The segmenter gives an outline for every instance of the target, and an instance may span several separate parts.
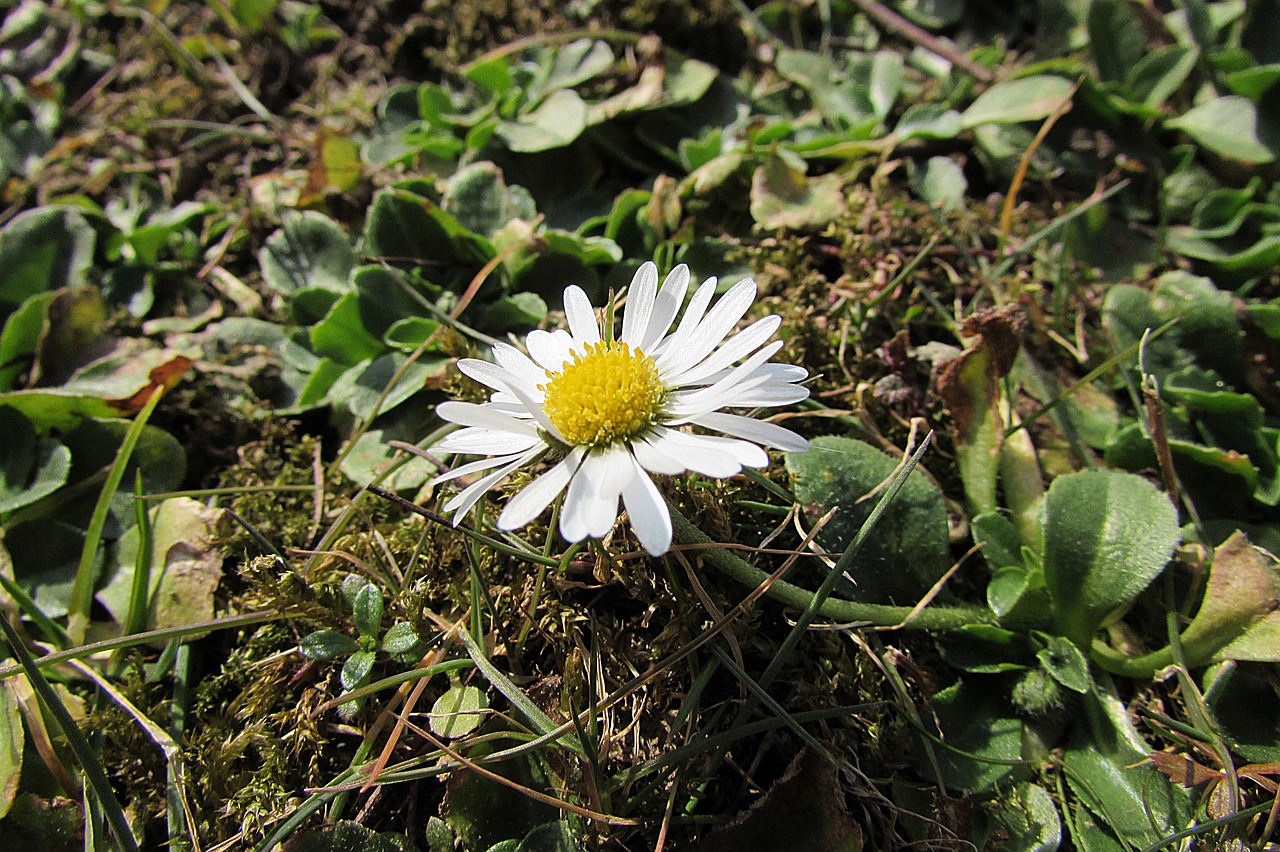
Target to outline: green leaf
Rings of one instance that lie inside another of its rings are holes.
[[[1125,80],[1131,71],[1148,51],[1148,44],[1137,18],[1127,3],[1122,0],[1093,0],[1088,7],[1087,23],[1090,48],[1102,79],[1117,82]]]
[[[95,233],[82,214],[73,208],[59,207],[40,207],[20,214],[7,223],[0,232],[0,311],[7,313],[38,293],[86,283],[86,275],[91,265],[95,243]]]
[[[911,605],[947,570],[951,563],[946,512],[940,491],[918,470],[908,477],[890,511],[886,513],[860,552],[843,593],[860,600]],[[808,452],[786,454],[786,464],[797,500],[805,509],[810,521],[834,507],[838,511],[819,534],[818,540],[828,552],[843,553],[875,506],[875,499],[862,499],[892,476],[900,461],[864,442],[839,436],[815,437]]]
[[[375,652],[362,650],[352,653],[343,666],[340,677],[341,685],[345,691],[351,691],[368,683],[369,679],[376,657]]]
[[[279,0],[230,0],[229,5],[230,10],[237,23],[251,32],[260,32],[271,18],[279,4]]]
[[[489,236],[514,219],[533,220],[537,214],[533,199],[525,189],[519,186],[509,187],[503,179],[502,170],[491,162],[485,161],[464,166],[450,178],[440,205],[443,210],[456,217],[461,225],[474,232]]]
[[[387,412],[409,399],[446,371],[451,361],[447,356],[436,354],[423,356],[399,373],[409,356],[400,352],[386,353],[372,361],[359,363],[345,371],[329,388],[328,397],[332,405],[345,405],[354,416],[367,420],[378,414]],[[384,391],[398,372],[400,377],[384,398]]]
[[[385,350],[380,338],[366,330],[362,314],[360,295],[355,292],[347,292],[335,303],[323,320],[312,327],[309,333],[312,348],[320,356],[329,358],[341,364],[355,365],[382,354]]]
[[[987,845],[975,838],[978,848],[998,848],[1004,852],[1055,852],[1060,848],[1062,840],[1062,822],[1053,798],[1042,786],[1029,782],[1019,782],[1008,793],[1002,794],[984,807],[988,819],[992,824]]]
[[[1042,514],[1044,534],[1044,572],[1059,631],[1082,648],[1088,648],[1094,633],[1114,610],[1125,608],[1164,568],[1180,538],[1177,513],[1167,497],[1146,480],[1132,474],[1103,470],[1089,470],[1057,477],[1045,497]]]
[[[1133,96],[1152,109],[1158,108],[1182,86],[1200,59],[1199,50],[1175,45],[1169,45],[1149,52],[1133,65],[1127,76],[1127,86]]]
[[[951,139],[960,133],[963,128],[961,114],[938,104],[913,104],[905,109],[901,118],[894,129],[894,134],[902,141],[915,138],[928,139]]]
[[[56,298],[57,291],[49,291],[30,297],[8,316],[0,333],[0,391],[10,391],[25,370],[30,367],[38,347],[50,303]]]
[[[1262,668],[1254,669],[1228,664],[1211,668],[1205,675],[1204,693],[1213,717],[1233,751],[1254,763],[1280,763],[1280,698]]]
[[[382,642],[382,649],[398,662],[409,664],[417,661],[425,650],[426,644],[409,622],[395,622],[384,635]]]
[[[1224,157],[1250,164],[1264,164],[1274,161],[1277,139],[1274,131],[1260,124],[1258,111],[1254,104],[1245,98],[1233,94],[1212,99],[1167,122],[1168,127],[1182,131],[1209,150]]]
[[[456,262],[459,256],[455,238],[464,237],[468,232],[460,223],[429,200],[417,194],[402,189],[388,188],[376,194],[367,214],[364,236],[364,252],[399,266],[419,266],[428,263],[450,264]]]
[[[1060,684],[1073,691],[1082,694],[1088,692],[1092,684],[1088,661],[1076,645],[1064,638],[1041,634],[1037,637],[1045,644],[1036,655],[1043,669]]]
[[[282,852],[417,852],[417,847],[401,834],[390,832],[376,832],[352,821],[340,820],[323,830],[310,830],[298,833],[280,846]]]
[[[982,793],[1008,782],[1019,772],[1019,767],[1010,763],[1021,758],[1023,726],[1010,705],[994,690],[976,685],[979,681],[963,680],[937,694],[928,702],[929,716],[936,720],[943,743],[932,743],[943,780],[949,791]],[[929,773],[929,763],[920,756],[916,761],[922,772]]]
[[[442,816],[461,842],[461,848],[472,850],[487,850],[499,842],[523,838],[534,828],[557,820],[560,814],[556,809],[497,782],[466,769],[450,771],[446,783],[446,792],[441,809]],[[550,786],[541,765],[542,761],[523,754],[510,759],[490,763],[487,768],[522,786],[542,790]],[[483,742],[468,743],[467,757],[477,760],[499,749],[496,744]]]
[[[366,586],[370,585],[369,581],[360,575],[354,573],[350,573],[344,576],[341,588],[341,592],[348,605],[354,608],[357,597]]]
[[[612,65],[614,58],[611,48],[606,42],[593,39],[577,39],[555,52],[545,89],[549,92],[558,89],[573,88],[605,72]]]
[[[375,338],[382,338],[392,326],[406,318],[415,318],[422,309],[421,304],[414,298],[415,290],[405,279],[405,275],[397,270],[379,265],[365,265],[357,268],[352,274],[352,282],[359,296],[359,321],[362,328]]]
[[[989,607],[1003,621],[1014,623],[1037,623],[1046,618],[1050,610],[1043,574],[1039,569],[1030,569],[1016,564],[996,569],[988,583],[985,596]]]
[[[357,261],[350,238],[337,223],[320,213],[313,211],[287,211],[282,217],[282,227],[269,237],[259,256],[264,282],[279,294],[289,296],[305,289],[320,289],[346,293],[350,288],[349,276]]]
[[[453,832],[443,820],[436,816],[430,816],[427,821],[425,836],[430,852],[452,852],[455,848],[455,838]]]
[[[812,179],[775,154],[753,172],[750,194],[750,209],[752,217],[760,227],[768,229],[785,228],[804,231],[821,227],[844,213],[847,208],[842,188],[844,180],[837,172]]]
[[[488,305],[480,312],[477,322],[480,326],[488,329],[501,330],[513,328],[527,328],[535,326],[548,316],[548,307],[543,298],[536,293],[527,291],[502,296]]]
[[[367,583],[357,593],[352,604],[354,622],[360,635],[365,638],[376,638],[380,631],[384,608],[384,603],[381,591],[373,583]]]
[[[998,513],[987,513],[973,518],[970,524],[971,530],[975,543],[982,545],[982,555],[987,564],[993,571],[1006,566],[1021,566],[1021,540],[1016,527],[1006,516]]]
[[[303,638],[299,645],[300,652],[308,659],[324,661],[360,651],[359,643],[348,635],[332,629],[317,630]]]
[[[66,483],[71,468],[71,455],[69,449],[59,441],[51,438],[38,438],[29,420],[11,407],[0,405],[0,435],[5,436],[0,446],[0,514],[31,504],[52,493]]]
[[[69,605],[71,591],[76,575],[84,542],[84,531],[69,524],[48,518],[37,518],[32,520],[10,526],[6,530],[4,543],[12,561],[14,580],[35,602],[46,615],[55,619],[66,615]]]
[[[1046,75],[1035,75],[997,83],[986,90],[962,113],[962,127],[969,129],[988,124],[1010,124],[1042,120],[1053,114],[1070,95],[1073,85],[1071,81],[1063,77]]]
[[[483,720],[488,703],[484,692],[475,686],[455,684],[435,701],[432,708],[429,723],[431,729],[436,735],[447,738],[454,738],[465,736],[477,728]]]
[[[1205,592],[1196,615],[1180,636],[1188,666],[1195,667],[1212,660],[1237,660],[1261,662],[1280,662],[1280,643],[1266,643],[1267,634],[1276,634],[1269,622],[1280,622],[1280,612],[1274,609],[1273,602],[1280,593],[1280,577],[1274,560],[1264,558],[1263,553],[1253,546],[1244,534],[1238,531],[1216,548]]]
[[[1148,748],[1125,717],[1125,707],[1112,696],[1093,692],[1086,696],[1086,717],[1093,725],[1086,736],[1086,725],[1079,725],[1074,737],[1062,754],[1062,767],[1070,789],[1079,800],[1129,848],[1143,849],[1159,842],[1185,827],[1191,812],[1188,792],[1178,787],[1146,760]]]
[[[212,621],[215,616],[215,593],[223,577],[224,552],[219,541],[229,520],[224,510],[187,497],[177,497],[161,501],[150,509],[150,553],[146,558],[151,566],[145,601],[146,629],[162,629]],[[144,558],[139,552],[142,541],[139,526],[132,526],[117,542],[116,565],[105,585],[94,596],[120,624],[126,623],[135,571]]]
[[[516,852],[579,852],[580,848],[568,823],[563,820],[535,827],[514,847]]]
[[[383,336],[383,341],[386,345],[403,352],[410,353],[414,351],[439,330],[440,325],[438,321],[422,317],[412,316],[398,320],[389,327]]]
[[[960,165],[948,157],[935,156],[929,159],[922,170],[916,171],[912,176],[912,188],[929,204],[946,212],[957,209],[963,201],[968,184]]]
[[[0,681],[0,820],[7,815],[17,797],[22,770],[25,736],[21,711],[15,686],[11,681]]]
[[[503,121],[498,124],[496,132],[511,151],[521,153],[533,153],[567,146],[581,135],[587,124],[587,105],[574,90],[563,89],[554,92],[533,110],[520,116],[514,121]]]

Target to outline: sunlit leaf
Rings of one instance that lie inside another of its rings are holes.
[[[1224,157],[1251,164],[1264,164],[1275,160],[1277,140],[1274,133],[1261,124],[1256,106],[1246,98],[1230,95],[1212,99],[1167,122],[1168,127],[1181,130],[1206,148]]]
[[[433,732],[442,737],[453,738],[464,736],[477,728],[483,720],[488,703],[484,692],[475,686],[456,684],[437,699],[432,708],[429,724]]]
[[[1111,612],[1127,606],[1164,568],[1180,538],[1177,513],[1169,499],[1146,480],[1132,474],[1102,470],[1088,470],[1055,478],[1043,504],[1044,572],[1059,631],[1081,647],[1088,648],[1094,632]]]
[[[531,153],[566,146],[575,140],[587,126],[587,106],[580,96],[572,90],[565,89],[554,92],[535,109],[520,116],[514,121],[499,122],[496,132],[513,152]]]
[[[962,114],[963,127],[972,128],[988,124],[1007,124],[1043,120],[1058,110],[1071,93],[1073,83],[1064,77],[1045,75],[1035,75],[1000,82],[985,90]]]
[[[324,215],[314,211],[286,212],[281,227],[267,241],[259,256],[264,281],[277,292],[287,296],[305,288],[319,288],[342,293],[350,288],[348,277],[356,262],[350,238],[340,226]]]

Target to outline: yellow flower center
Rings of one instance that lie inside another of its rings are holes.
[[[656,419],[665,392],[655,362],[650,356],[623,343],[614,341],[591,344],[565,364],[559,373],[547,372],[548,382],[539,387],[545,393],[544,410],[569,445],[601,446],[636,436],[649,427]]]

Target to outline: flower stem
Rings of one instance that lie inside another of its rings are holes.
[[[926,607],[908,621],[913,610],[909,607],[857,602],[836,598],[827,598],[817,611],[824,617],[842,623],[858,623],[878,627],[902,627],[939,632],[953,631],[972,624],[996,624],[995,615],[986,607]],[[721,572],[749,587],[758,587],[768,581],[769,574],[733,554],[727,549],[718,546],[674,507],[669,507],[675,540],[687,545],[712,545],[701,552],[702,558]],[[778,579],[767,589],[766,594],[785,605],[804,610],[814,596],[814,592]]]

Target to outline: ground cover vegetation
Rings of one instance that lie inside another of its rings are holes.
[[[0,47],[0,840],[21,849],[471,850],[1253,849],[1280,842],[1280,573],[1280,1],[1178,0],[635,2],[211,0],[207,3],[3,0]],[[622,376],[602,398],[606,414],[587,414],[599,376]]]

